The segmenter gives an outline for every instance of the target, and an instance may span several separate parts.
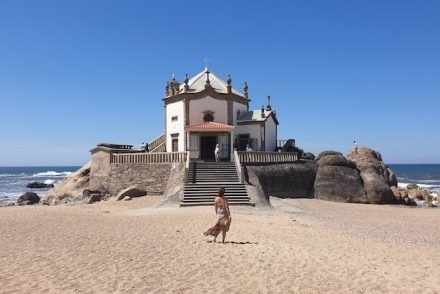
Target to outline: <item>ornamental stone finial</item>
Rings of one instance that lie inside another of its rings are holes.
[[[266,111],[271,111],[272,109],[270,103],[270,98],[271,100],[270,96],[270,94],[267,99],[268,99],[268,100],[267,104],[268,102],[266,109]]]
[[[227,88],[228,93],[231,93],[232,91],[232,87],[231,85],[232,81],[231,76],[232,75],[228,74],[227,85],[228,83]]]
[[[185,74],[184,85],[185,92],[186,91],[190,90],[189,89],[189,83],[188,85],[189,81],[188,74]]]
[[[246,81],[244,84],[244,95],[247,99],[248,97],[248,85]]]

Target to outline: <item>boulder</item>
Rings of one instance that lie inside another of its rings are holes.
[[[101,201],[101,194],[95,193],[97,194],[91,194],[83,199],[83,202],[86,204],[91,204],[96,202]]]
[[[362,180],[357,169],[349,168],[351,167],[327,165],[328,166],[319,166],[316,176],[316,179],[314,185],[314,192],[315,198],[325,200],[340,202],[365,203],[369,203],[369,200],[366,196],[362,184]]]
[[[417,189],[413,189],[408,191],[408,198],[413,199],[423,199],[423,195],[421,191]]]
[[[91,190],[87,188],[83,190],[82,194],[84,198],[87,197],[89,197],[94,194],[98,194],[100,195],[102,194],[101,191],[93,190]]]
[[[418,189],[420,187],[416,184],[410,183],[412,184],[408,184],[407,187],[408,190]]]
[[[395,186],[399,185],[398,184],[397,177],[395,173],[389,168],[387,166],[387,171],[389,175],[388,176],[388,184],[390,187]]]
[[[434,207],[433,202],[433,197],[428,193],[429,194],[424,194],[424,199],[423,199],[424,201],[423,206],[426,207]]]
[[[17,204],[22,205],[32,205],[40,202],[40,198],[36,193],[32,192],[26,192],[26,193],[20,196],[17,201]]]
[[[124,199],[125,196],[136,197],[146,196],[147,195],[147,191],[143,189],[136,185],[133,185],[123,190],[117,195],[117,199],[118,201]]]
[[[266,196],[273,196],[281,198],[313,198],[314,193],[313,188],[316,174],[317,166],[315,161],[305,160],[304,160],[293,163],[262,165],[251,165],[245,166],[245,178],[248,184],[259,189],[261,188]]]
[[[313,153],[309,152],[305,152],[304,154],[303,152],[301,159],[312,160],[316,159],[315,158],[315,155]]]
[[[406,190],[400,190],[399,193],[400,191],[401,198],[407,198],[408,196],[408,191]]]
[[[55,186],[52,184],[47,184],[40,182],[32,182],[27,184],[26,188],[36,189],[45,188],[52,188]]]
[[[314,159],[318,161],[323,157],[331,155],[338,155],[342,156],[342,153],[337,151],[324,151],[322,152]]]
[[[402,198],[401,191],[400,189],[399,191],[399,188],[395,186],[391,186],[390,189],[392,190],[393,194],[397,199]]]
[[[417,203],[414,201],[415,200],[408,197],[406,198],[401,198],[403,199],[403,203],[402,204],[410,206],[417,206]]]
[[[339,166],[346,167],[354,169],[356,169],[356,164],[352,161],[348,160],[341,154],[328,154],[324,155],[320,154],[317,161],[318,161],[318,165],[319,167],[328,166]]]
[[[363,186],[366,196],[368,199],[369,203],[378,204],[395,203],[398,201],[390,188],[390,184],[397,185],[397,179],[395,184],[392,175],[390,181],[390,169],[383,163],[381,154],[368,148],[363,147],[356,150],[352,149],[348,154],[347,158],[355,163],[363,182]]]

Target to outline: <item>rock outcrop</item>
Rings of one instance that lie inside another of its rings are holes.
[[[40,198],[36,193],[32,192],[26,192],[26,193],[22,195],[18,198],[17,203],[19,205],[31,205],[36,204],[40,202]]]
[[[47,184],[40,182],[32,182],[28,184],[27,184],[26,188],[36,189],[47,188],[52,188],[55,186],[52,184]]]
[[[341,202],[364,203],[370,203],[363,188],[363,182],[354,162],[346,159],[341,153],[334,151],[326,151],[318,155],[317,160],[318,168],[314,185],[314,192],[315,198],[325,200]]]
[[[363,187],[369,203],[378,204],[395,203],[397,202],[392,190],[389,188],[392,186],[397,186],[397,181],[395,175],[384,163],[380,153],[368,148],[353,148],[348,154],[347,158],[355,163],[363,182]]]
[[[249,165],[245,167],[246,180],[250,186],[261,187],[261,188],[266,196],[275,196],[281,198],[313,198],[313,184],[315,180],[316,172],[316,165],[315,161],[303,160],[296,163],[277,164],[253,166]]]
[[[117,195],[117,199],[118,201],[123,199],[127,196],[132,197],[130,198],[145,196],[147,195],[147,191],[141,188],[136,185],[133,185],[123,190]]]
[[[45,200],[51,205],[62,203],[77,202],[81,202],[83,199],[83,192],[89,185],[89,179],[91,164],[91,162],[89,162],[77,171],[59,183],[57,183],[53,189],[49,190]]]

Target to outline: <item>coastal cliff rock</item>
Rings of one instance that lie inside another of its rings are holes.
[[[317,160],[318,168],[314,185],[314,192],[315,198],[325,200],[340,202],[369,203],[364,190],[362,180],[354,162],[346,159],[341,153],[334,151],[326,151],[318,155]]]
[[[395,175],[391,174],[390,169],[384,164],[380,153],[368,148],[353,148],[348,154],[347,158],[355,163],[363,182],[363,187],[369,203],[377,204],[396,203],[397,201],[390,186],[397,186],[397,179],[395,182]]]
[[[89,162],[77,171],[59,183],[55,184],[55,187],[49,191],[45,199],[50,205],[53,205],[61,203],[77,202],[82,201],[83,197],[83,190],[89,187],[89,176],[90,174],[91,162]]]
[[[306,160],[302,160],[301,162],[281,164],[262,165],[256,166],[251,165],[245,166],[246,179],[249,184],[256,187],[261,187],[266,197],[271,196],[275,196],[281,198],[313,198],[313,185],[316,174],[316,164],[314,161]]]
[[[19,205],[32,205],[40,202],[40,198],[36,193],[32,192],[26,192],[26,193],[22,195],[18,198],[17,203]]]

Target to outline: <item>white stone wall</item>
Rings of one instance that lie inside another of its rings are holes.
[[[250,134],[250,139],[254,139],[256,138],[258,143],[257,150],[255,150],[255,148],[253,145],[254,151],[261,151],[261,141],[262,129],[260,125],[261,124],[250,124],[248,125],[242,125],[236,126],[236,128],[234,132],[235,137],[238,137],[239,134]]]
[[[243,104],[237,102],[233,102],[233,125],[236,125],[237,123],[237,112],[239,109],[241,113],[246,112],[247,110],[247,106]]]
[[[214,112],[214,122],[223,124],[227,124],[227,101],[223,100],[218,100],[208,96],[204,98],[196,100],[190,100],[190,112],[189,125],[199,124],[203,122],[203,112],[210,111]]]
[[[269,117],[266,122],[265,129],[265,134],[266,142],[265,140],[266,151],[272,151],[276,148],[277,138],[277,126],[272,117]]]
[[[178,140],[178,151],[183,153],[184,149],[184,113],[185,113],[183,101],[173,103],[166,105],[166,118],[167,122],[166,137],[166,147],[168,152],[172,152],[172,141],[171,134],[179,133]],[[172,116],[177,116],[177,121],[172,121]]]

